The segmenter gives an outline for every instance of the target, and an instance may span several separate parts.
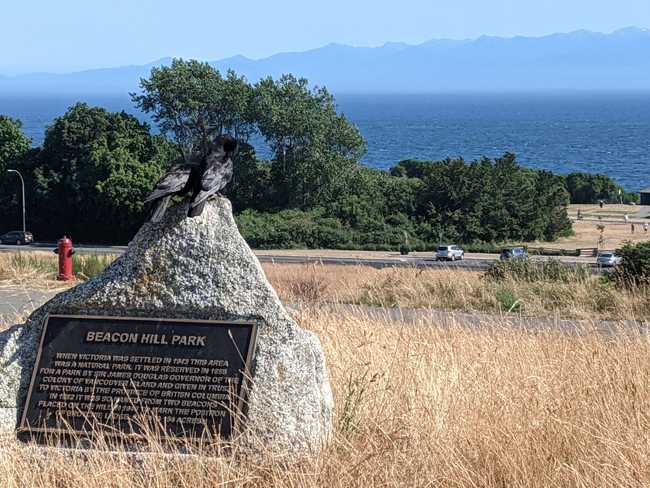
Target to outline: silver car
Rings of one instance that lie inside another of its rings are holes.
[[[450,261],[461,260],[464,258],[464,252],[459,246],[455,245],[447,245],[445,246],[438,246],[436,254],[436,260],[446,260]]]
[[[605,252],[598,254],[596,262],[598,266],[605,267],[613,267],[621,263],[622,259],[621,257],[612,252]]]

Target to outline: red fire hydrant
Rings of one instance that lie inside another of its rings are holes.
[[[54,251],[59,257],[59,273],[57,279],[61,281],[68,281],[74,279],[72,257],[75,252],[73,248],[73,244],[71,239],[65,236],[60,239],[59,238],[57,247]]]

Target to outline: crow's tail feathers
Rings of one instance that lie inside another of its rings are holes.
[[[193,217],[200,216],[202,213],[204,209],[207,200],[203,200],[203,201],[195,205],[192,202],[188,211],[188,217]]]
[[[150,221],[155,223],[161,221],[165,213],[171,199],[171,196],[166,196],[154,201],[151,205],[150,217]]]

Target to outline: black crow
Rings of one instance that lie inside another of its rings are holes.
[[[189,162],[173,166],[158,182],[153,192],[145,199],[145,203],[151,203],[150,221],[159,222],[163,217],[172,197],[177,196],[190,195],[190,207],[188,211],[188,217],[200,216],[207,200],[223,189],[232,178],[233,170],[233,158],[237,150],[237,141],[229,135],[223,135],[216,138],[209,153],[198,160],[194,159]]]

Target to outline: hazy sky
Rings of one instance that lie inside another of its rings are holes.
[[[244,0],[229,2],[214,0],[3,0],[0,10],[0,36],[3,48],[0,58],[0,73],[10,74],[34,71],[62,71],[145,63],[166,56],[178,56],[212,60],[238,54],[259,58],[283,51],[301,51],[334,42],[363,46],[380,45],[387,41],[421,42],[433,38],[465,38],[483,35],[538,35],[582,29],[608,32],[626,26],[650,27],[650,0],[319,0]]]

